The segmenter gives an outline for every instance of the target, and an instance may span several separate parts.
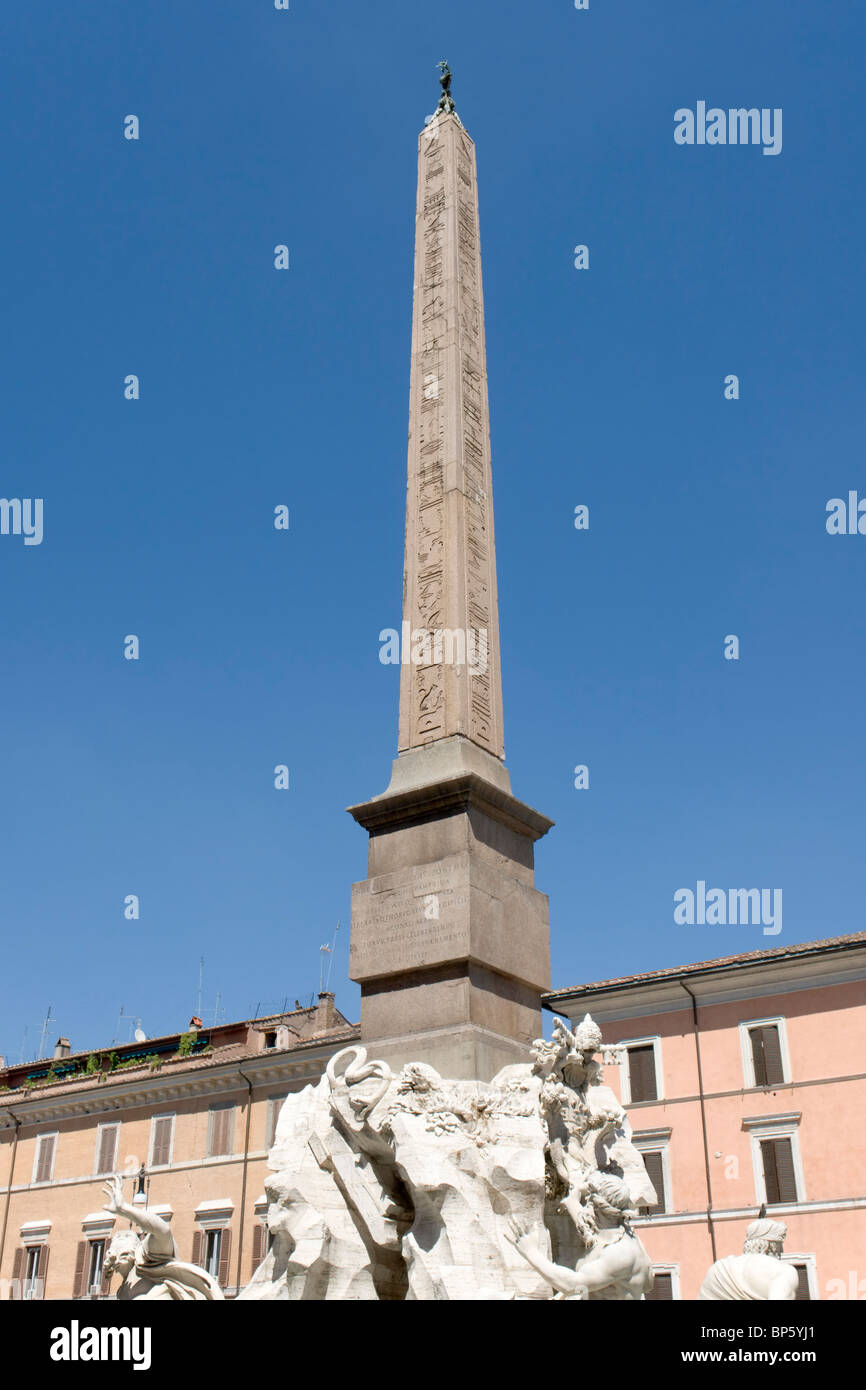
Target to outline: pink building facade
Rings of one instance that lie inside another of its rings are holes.
[[[605,1043],[623,1045],[622,1061],[605,1066],[605,1078],[627,1109],[635,1138],[659,1196],[659,1208],[643,1212],[636,1225],[655,1267],[657,1298],[695,1299],[707,1270],[716,1258],[741,1252],[746,1228],[766,1202],[768,1215],[787,1223],[785,1259],[797,1266],[801,1299],[866,1299],[866,932],[850,936],[751,953],[554,991],[545,997],[546,1006],[576,1022],[589,1012],[602,1029]]]

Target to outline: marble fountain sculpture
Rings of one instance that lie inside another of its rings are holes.
[[[507,1065],[489,1083],[445,1079],[424,1063],[410,1063],[395,1075],[385,1061],[369,1060],[363,1046],[349,1046],[333,1057],[319,1083],[285,1099],[279,1119],[266,1182],[272,1246],[240,1298],[246,1300],[362,1300],[643,1299],[653,1285],[649,1258],[630,1225],[639,1204],[654,1204],[656,1197],[641,1158],[631,1142],[628,1120],[593,1056],[601,1047],[601,1032],[588,1014],[573,1033],[558,1019],[550,1042],[535,1042],[532,1063]]]

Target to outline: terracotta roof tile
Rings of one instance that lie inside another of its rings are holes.
[[[741,965],[769,963],[784,958],[791,959],[866,944],[866,931],[798,944],[748,952],[672,967],[602,980],[577,986],[561,988],[547,993],[542,997],[547,1000],[575,994],[594,993],[638,983],[661,981],[704,972],[711,972]]]

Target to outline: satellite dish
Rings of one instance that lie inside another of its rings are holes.
[[[142,1043],[147,1040],[147,1035],[141,1028],[137,1028],[134,1033],[135,1042]]]

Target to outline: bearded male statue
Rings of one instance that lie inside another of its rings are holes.
[[[115,1176],[103,1188],[109,1200],[104,1209],[137,1225],[143,1234],[139,1236],[134,1230],[119,1231],[111,1240],[105,1259],[104,1272],[107,1277],[117,1274],[123,1279],[116,1296],[120,1300],[146,1299],[151,1300],[222,1300],[224,1296],[217,1280],[200,1267],[177,1260],[174,1238],[168,1224],[156,1214],[124,1202],[122,1178]]]
[[[707,1273],[698,1295],[699,1300],[716,1301],[794,1301],[799,1283],[797,1273],[793,1266],[782,1262],[781,1256],[787,1231],[786,1224],[768,1219],[760,1219],[751,1223],[747,1229],[743,1254],[726,1257],[716,1261]]]
[[[554,1291],[553,1297],[567,1300],[618,1301],[643,1301],[654,1285],[650,1257],[631,1227],[631,1218],[636,1215],[627,1184],[615,1175],[594,1171],[584,1182],[578,1195],[585,1205],[581,1225],[587,1251],[571,1268],[550,1261],[530,1234],[523,1230],[517,1222],[512,1222],[509,1237],[527,1262],[543,1277]]]

